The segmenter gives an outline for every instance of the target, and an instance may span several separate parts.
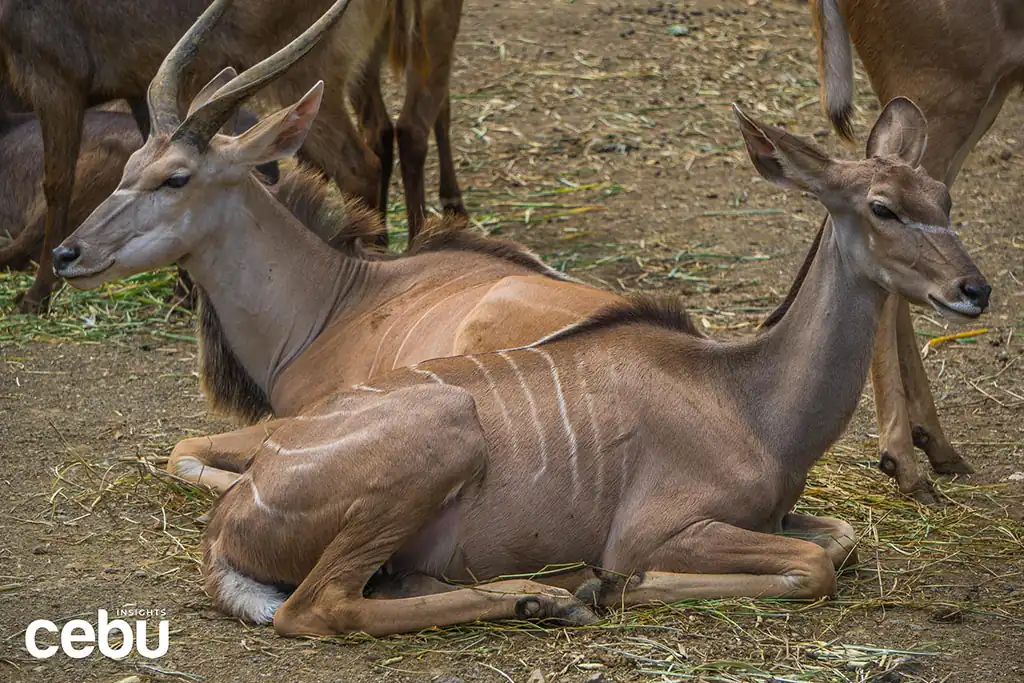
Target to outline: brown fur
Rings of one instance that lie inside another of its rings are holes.
[[[464,217],[446,215],[426,224],[423,231],[415,238],[406,253],[410,255],[441,251],[457,251],[472,252],[496,257],[505,260],[556,280],[571,281],[569,277],[545,264],[539,257],[521,245],[507,240],[479,235],[464,231],[468,224]]]
[[[340,195],[320,171],[300,163],[291,165],[285,169],[281,181],[270,189],[272,193],[299,221],[333,247],[351,256],[370,257],[363,245],[370,244],[384,227],[377,214],[355,198]]]
[[[272,408],[265,392],[256,384],[228,345],[218,316],[208,296],[200,286],[194,286],[199,313],[195,317],[199,351],[200,386],[214,412],[234,417],[243,423],[254,423],[272,414]]]
[[[624,325],[647,325],[659,327],[697,337],[705,337],[686,310],[681,298],[675,297],[643,295],[635,295],[621,303],[610,306],[596,312],[588,318],[546,337],[542,343],[548,343]]]

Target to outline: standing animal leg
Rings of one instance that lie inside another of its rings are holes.
[[[68,234],[68,214],[74,189],[75,169],[80,147],[85,101],[75,89],[56,86],[46,93],[50,98],[43,101],[35,100],[37,114],[40,121],[44,150],[44,172],[43,189],[47,204],[46,225],[36,279],[17,304],[20,312],[41,312],[46,310],[56,278],[52,266],[52,251]]]
[[[836,570],[853,565],[857,563],[856,537],[853,527],[847,522],[836,518],[790,513],[785,516],[782,523],[783,534],[815,543],[823,548],[829,556]]]
[[[897,341],[897,312],[900,298],[891,294],[885,303],[877,332],[871,370],[879,435],[880,458],[879,467],[886,474],[896,479],[900,491],[924,503],[937,502],[931,483],[919,470],[915,457],[906,395],[901,373]]]
[[[450,93],[446,92],[442,106],[435,122],[434,129],[439,161],[439,197],[443,211],[448,214],[465,215],[466,213],[456,175],[450,139],[451,115]]]
[[[381,69],[388,45],[388,33],[383,31],[364,66],[360,77],[352,80],[349,96],[360,126],[364,141],[379,159],[381,173],[376,207],[383,218],[387,210],[389,185],[394,162],[395,129],[382,95]]]
[[[969,463],[957,453],[948,441],[939,422],[928,379],[918,350],[908,303],[901,299],[898,304],[896,327],[900,368],[907,397],[913,444],[925,451],[934,471],[941,474],[967,474],[973,471]]]
[[[277,428],[288,420],[276,419],[245,428],[211,436],[196,437],[180,441],[173,449],[166,466],[167,471],[196,484],[207,485],[222,493],[246,470],[253,456]]]
[[[133,117],[144,142],[149,138],[150,132],[150,119],[147,101],[145,97],[136,97],[127,100]]]
[[[426,56],[418,59],[429,59],[429,64],[423,64],[414,57],[406,66],[406,92],[402,111],[398,120],[397,130],[399,154],[409,225],[409,239],[413,239],[421,228],[425,217],[424,167],[431,129],[436,130],[440,115],[449,103],[449,81],[455,41],[461,15],[461,0],[453,0],[444,6],[433,7],[433,13],[422,21],[430,28],[427,38]],[[439,139],[447,149],[438,148],[443,164],[450,164],[449,176],[455,178],[447,132],[451,120],[444,122],[442,135]]]
[[[600,604],[608,607],[637,605],[653,602],[671,603],[686,599],[714,599],[734,597],[782,597],[802,599],[815,599],[831,595],[836,589],[834,562],[820,545],[800,539],[751,531],[715,521],[690,525],[644,556],[630,555],[616,558],[614,547],[605,563],[611,570],[627,575],[639,567],[653,567],[616,589],[604,590],[597,597]],[[643,552],[639,545],[627,540],[634,552]]]

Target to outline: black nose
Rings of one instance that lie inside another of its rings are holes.
[[[962,294],[973,303],[982,309],[986,308],[988,304],[991,291],[991,286],[983,281],[965,279],[960,282],[959,288]]]
[[[63,270],[71,266],[81,255],[81,249],[77,246],[70,248],[61,245],[52,250],[52,259],[54,271],[58,274]]]

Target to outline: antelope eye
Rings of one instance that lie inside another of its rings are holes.
[[[181,172],[177,172],[169,177],[162,183],[161,187],[167,187],[177,189],[181,188],[188,184],[190,177],[189,173]]]
[[[879,202],[871,202],[870,207],[873,214],[877,217],[884,220],[898,220],[898,216],[885,205]]]

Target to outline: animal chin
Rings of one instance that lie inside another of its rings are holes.
[[[975,319],[979,317],[983,311],[979,306],[965,301],[959,301],[948,303],[939,299],[932,295],[927,295],[934,309],[945,316],[955,319]]]
[[[58,274],[70,285],[76,289],[83,290],[91,289],[103,283],[107,278],[102,277],[104,273],[111,269],[116,262],[112,259],[110,262],[100,268],[89,271],[78,268],[72,268]]]

